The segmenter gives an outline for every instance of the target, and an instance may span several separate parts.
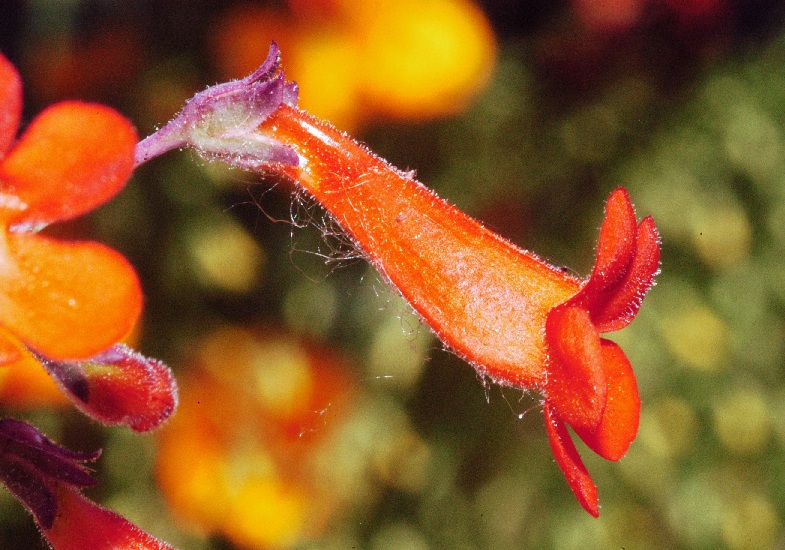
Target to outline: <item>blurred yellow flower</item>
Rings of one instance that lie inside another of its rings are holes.
[[[300,106],[348,131],[354,130],[364,122],[378,116],[408,120],[421,120],[460,112],[487,82],[495,64],[496,38],[488,20],[471,0],[379,0],[372,2],[345,0],[310,2],[290,0],[290,11],[276,10],[253,4],[240,5],[226,13],[214,29],[213,38],[215,62],[223,78],[237,78],[250,73],[258,66],[271,40],[276,40],[287,53],[287,77],[300,85]]]

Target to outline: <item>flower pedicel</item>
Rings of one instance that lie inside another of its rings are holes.
[[[609,460],[620,460],[637,434],[640,404],[635,377],[628,359],[616,344],[599,336],[630,324],[653,281],[659,266],[659,236],[651,216],[638,223],[627,192],[621,187],[609,196],[599,238],[595,265],[588,280],[576,278],[503,239],[440,198],[408,174],[399,171],[342,132],[296,107],[297,86],[285,80],[275,43],[264,64],[249,77],[209,88],[193,97],[176,118],[136,147],[136,165],[174,148],[189,147],[208,159],[219,159],[241,168],[287,176],[304,188],[333,216],[373,265],[402,294],[442,341],[483,375],[502,385],[539,390],[543,396],[547,432],[554,455],[577,499],[592,516],[599,516],[597,492],[568,432],[568,424],[594,452]]]

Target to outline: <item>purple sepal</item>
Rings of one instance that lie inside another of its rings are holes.
[[[45,530],[52,527],[57,512],[56,487],[57,483],[64,483],[78,487],[94,486],[96,481],[82,463],[96,460],[101,454],[100,450],[92,453],[80,453],[65,448],[55,443],[30,424],[11,418],[0,419],[0,479],[10,492],[26,506]]]
[[[175,148],[189,147],[207,158],[223,160],[238,167],[256,169],[272,163],[292,165],[298,165],[298,157],[294,150],[274,140],[265,137],[255,131],[257,127],[283,104],[296,108],[298,91],[297,85],[286,81],[280,66],[280,52],[277,44],[272,42],[267,58],[260,68],[246,78],[212,86],[194,96],[177,116],[165,126],[138,144],[135,153],[136,166]]]

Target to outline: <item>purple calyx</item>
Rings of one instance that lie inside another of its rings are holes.
[[[170,150],[187,147],[192,149],[205,158],[229,161],[232,165],[250,169],[256,169],[271,163],[298,165],[298,157],[294,150],[255,131],[282,103],[296,108],[298,92],[296,84],[285,80],[284,73],[280,66],[280,50],[274,41],[264,62],[254,73],[243,79],[220,84],[210,87],[191,98],[180,113],[162,128],[139,143],[135,151],[135,167],[140,165]]]

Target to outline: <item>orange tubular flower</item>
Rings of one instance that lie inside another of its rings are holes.
[[[513,245],[435,195],[430,190],[333,127],[296,108],[293,87],[286,83],[279,67],[275,44],[265,64],[249,78],[211,88],[193,98],[175,120],[137,146],[137,163],[175,147],[189,146],[208,157],[225,159],[238,166],[275,172],[292,178],[325,207],[390,284],[397,288],[446,345],[467,360],[478,372],[500,384],[542,391],[549,443],[578,501],[594,516],[600,514],[596,489],[566,429],[568,423],[592,450],[607,459],[619,460],[637,434],[640,402],[632,367],[619,347],[598,334],[623,328],[634,318],[659,266],[659,236],[651,217],[638,224],[626,190],[616,189],[608,200],[600,234],[595,267],[587,280],[578,279]],[[235,120],[254,120],[253,128],[231,126]]]

